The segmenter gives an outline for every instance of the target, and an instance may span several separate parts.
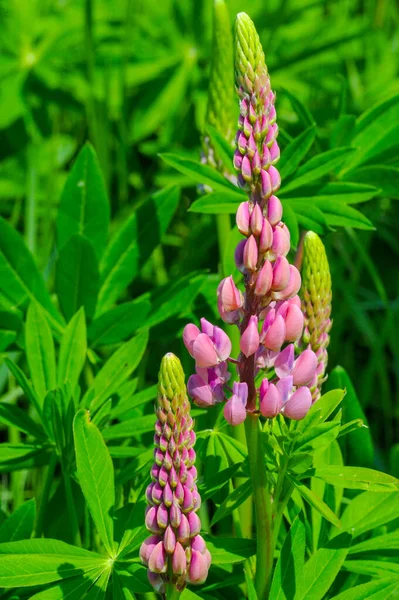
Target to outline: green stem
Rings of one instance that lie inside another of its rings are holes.
[[[175,586],[171,584],[167,584],[166,589],[166,600],[177,600],[181,597],[181,592],[177,590]]]
[[[52,484],[54,479],[54,473],[55,469],[58,459],[56,452],[54,451],[51,457],[49,465],[48,465],[44,483],[40,501],[40,503],[36,523],[35,533],[35,537],[38,538],[42,536],[43,532],[43,528],[44,518],[48,507],[48,503]]]
[[[250,472],[252,481],[256,520],[256,531],[257,545],[255,585],[258,598],[263,600],[267,598],[269,580],[273,564],[273,541],[272,510],[270,493],[267,478],[260,436],[260,426],[258,416],[248,413],[245,423],[245,428],[247,441]]]

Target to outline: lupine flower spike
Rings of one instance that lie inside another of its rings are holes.
[[[184,374],[179,359],[169,352],[162,360],[159,375],[158,395],[156,409],[154,464],[151,471],[152,481],[145,492],[148,504],[145,521],[147,529],[151,534],[143,543],[140,550],[140,558],[148,568],[148,577],[155,590],[161,594],[165,593],[167,585],[172,585],[179,591],[183,590],[187,583],[200,584],[206,580],[212,558],[200,533],[201,525],[197,512],[202,503],[196,486],[197,472],[195,466],[196,455],[194,450],[195,438],[189,403],[186,393]]]
[[[301,419],[306,415],[312,403],[312,397],[309,387],[315,379],[317,358],[310,347],[296,357],[296,344],[303,334],[304,319],[298,294],[301,284],[301,277],[297,268],[289,263],[286,257],[290,249],[290,233],[283,220],[283,207],[276,194],[280,186],[280,176],[276,167],[280,154],[277,141],[278,127],[276,122],[275,95],[271,88],[263,51],[253,23],[246,13],[240,13],[237,17],[235,29],[235,69],[236,87],[240,102],[240,112],[233,163],[237,173],[238,185],[248,193],[248,200],[237,207],[236,225],[243,236],[235,251],[236,266],[243,273],[245,293],[238,289],[232,276],[225,278],[218,287],[218,309],[223,322],[238,326],[240,333],[240,354],[237,359],[231,358],[231,342],[224,331],[201,318],[201,330],[193,324],[186,325],[183,336],[185,345],[196,362],[196,374],[191,376],[188,382],[189,393],[197,404],[205,407],[225,400],[224,416],[233,426],[245,421],[248,412],[257,412],[270,419],[280,413],[292,419]],[[240,380],[231,390],[228,386],[229,373],[227,367],[229,361],[235,364]],[[259,372],[264,376],[259,390],[254,384]]]
[[[305,234],[303,245],[302,282],[301,296],[303,313],[305,320],[305,327],[300,342],[301,349],[311,348],[316,354],[318,363],[316,373],[310,385],[313,402],[320,398],[322,384],[327,378],[325,374],[328,360],[328,354],[327,349],[330,338],[329,334],[332,324],[330,317],[332,294],[330,270],[325,248],[320,238],[316,233],[310,231]]]

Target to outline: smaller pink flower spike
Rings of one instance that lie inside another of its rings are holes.
[[[308,387],[300,387],[288,400],[284,407],[284,412],[285,416],[295,420],[299,420],[304,418],[308,412],[312,404],[312,398],[311,393]]]
[[[247,358],[253,355],[258,350],[260,342],[258,327],[258,319],[256,315],[251,316],[247,327],[241,337],[240,344],[240,348],[243,353]]]

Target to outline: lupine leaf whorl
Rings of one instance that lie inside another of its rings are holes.
[[[305,327],[302,339],[302,347],[310,346],[318,357],[317,380],[312,390],[313,400],[319,399],[322,384],[325,380],[325,373],[328,359],[327,348],[330,338],[329,334],[332,324],[330,317],[331,313],[332,288],[329,264],[324,245],[316,233],[309,231],[304,237],[302,275],[302,287],[301,292],[302,308],[305,319]]]
[[[252,86],[255,84],[255,74],[265,77],[267,74],[267,69],[263,49],[257,32],[253,22],[246,13],[242,12],[237,15],[235,25],[235,70],[236,84],[238,88],[242,86],[248,94],[253,92]]]
[[[236,115],[236,105],[234,97],[234,72],[233,39],[231,28],[230,19],[227,7],[224,0],[214,0],[214,13],[213,36],[212,60],[208,96],[207,118],[206,119],[207,123],[219,131],[224,137],[229,142],[233,140]]]
[[[195,436],[185,385],[185,379],[180,360],[170,352],[162,359],[159,376],[154,443],[154,463],[150,473],[152,481],[146,489],[147,508],[145,521],[147,529],[151,535],[143,543],[140,550],[140,558],[148,568],[148,576],[151,583],[158,592],[164,593],[167,584],[179,590],[183,590],[187,582],[197,584],[204,582],[207,576],[211,560],[210,554],[200,533],[201,525],[197,512],[202,502],[196,486],[197,472],[195,466],[196,455],[194,450]]]

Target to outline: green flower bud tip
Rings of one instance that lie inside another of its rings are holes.
[[[184,374],[180,360],[172,353],[168,353],[162,358],[159,374],[158,392],[161,397],[172,401],[178,399],[183,403],[187,398]]]
[[[266,85],[267,79],[267,69],[263,49],[257,32],[253,22],[246,13],[242,12],[237,15],[235,26],[235,68],[236,84],[238,88],[242,87],[248,93],[252,93],[257,78],[259,78],[259,85],[262,86]]]

